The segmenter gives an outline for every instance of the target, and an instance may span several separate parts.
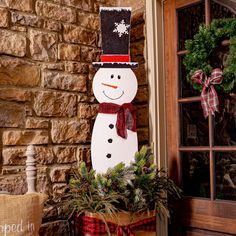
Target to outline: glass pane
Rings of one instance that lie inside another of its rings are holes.
[[[186,70],[184,64],[183,66],[183,62],[184,56],[179,56],[179,88],[180,88],[179,95],[181,97],[187,97],[196,96],[200,96],[200,93],[198,91],[194,90],[192,85],[187,81],[186,76]]]
[[[208,198],[210,197],[210,183],[209,162],[209,154],[206,152],[184,152],[181,154],[182,166],[182,173],[183,187],[184,195],[189,196],[201,197]]]
[[[217,153],[215,153],[216,167],[216,197],[219,199],[232,200],[236,201],[236,152],[229,152],[227,153],[221,152]]]
[[[180,106],[180,123],[181,145],[183,146],[207,146],[209,145],[208,124],[208,119],[204,119],[203,113],[200,102],[196,102],[192,103],[188,103],[182,104]]]
[[[178,46],[179,50],[184,50],[184,43],[186,39],[192,39],[193,37],[197,32],[201,23],[204,23],[205,15],[204,2],[203,2],[178,10],[178,22],[179,44]]]
[[[226,95],[221,95],[220,97],[219,95],[220,109],[220,113],[216,113],[215,117],[214,128],[214,144],[217,145],[236,145],[236,95],[232,96]]]
[[[213,19],[224,18],[235,18],[236,16],[236,14],[233,13],[233,11],[236,12],[235,6],[235,2],[233,1],[225,1],[224,4],[228,4],[228,6],[227,7],[220,4],[220,0],[215,0],[217,1],[212,0],[214,1],[211,1],[211,11],[212,17]]]

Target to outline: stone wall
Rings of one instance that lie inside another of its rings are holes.
[[[70,169],[77,165],[78,161],[83,160],[90,164],[90,144],[92,125],[97,113],[97,104],[91,89],[92,79],[95,72],[91,65],[91,61],[99,61],[101,39],[99,33],[99,5],[115,5],[119,2],[108,0],[0,0],[0,135],[0,191],[5,190],[15,194],[22,194],[26,192],[25,169],[25,152],[28,144],[36,145],[38,168],[37,189],[49,195],[49,201],[44,211],[44,223],[41,229],[41,235],[66,235],[66,222],[60,220],[61,216],[58,208],[52,204],[54,199],[64,192]],[[148,92],[145,67],[144,46],[144,11],[135,11],[132,21],[131,52],[133,61],[138,61],[140,65],[136,72],[139,83],[139,89],[135,101],[137,111],[138,131],[140,144],[148,143]]]

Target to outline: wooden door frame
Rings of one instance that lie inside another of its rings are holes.
[[[177,58],[176,54],[177,50],[177,38],[176,17],[176,11],[172,10],[175,9],[175,1],[171,1],[167,0],[165,3],[163,11],[164,11],[164,22],[165,26],[164,29],[165,41],[164,39],[165,45],[164,44],[165,52],[165,77],[166,85],[165,83],[166,95],[166,116],[167,128],[166,132],[167,132],[166,136],[168,149],[167,148],[168,166],[170,167],[169,172],[173,179],[179,179],[178,173],[180,173],[179,169],[180,165],[176,150],[178,150],[179,140],[179,136],[177,131],[178,129],[177,125],[179,122],[177,114],[178,114],[178,104],[176,103],[178,96],[177,90],[178,86],[177,75],[178,70],[177,65]]]
[[[165,37],[164,41],[165,45],[165,78],[166,84],[165,88],[166,102],[166,124],[167,153],[169,172],[174,180],[180,180],[181,169],[179,152],[180,148],[179,125],[178,98],[178,55],[183,55],[178,52],[177,56],[177,16],[176,9],[192,4],[200,2],[200,0],[178,0],[177,5],[175,0],[166,0],[164,3],[164,33]],[[180,219],[182,223],[191,227],[196,228],[221,232],[223,233],[224,229],[228,229],[228,233],[236,233],[234,232],[236,221],[236,208],[234,211],[235,202],[219,201],[213,197],[216,194],[212,194],[210,200],[198,198],[185,197],[185,202],[181,209],[182,213]],[[206,24],[209,24],[210,20],[209,12],[206,10]],[[210,8],[210,0],[205,0],[206,9]],[[215,186],[213,177],[211,180],[211,187]],[[211,162],[212,162],[210,166],[214,166],[213,158],[209,157]],[[221,210],[223,213],[223,207],[226,214],[221,215]],[[211,122],[211,116],[209,116],[209,125]],[[191,212],[188,206],[192,206]],[[215,190],[211,189],[211,194]]]
[[[157,158],[156,160],[159,168],[162,167],[166,168],[169,167],[169,172],[174,179],[180,179],[178,175],[180,174],[179,151],[178,153],[179,142],[178,123],[179,125],[178,110],[178,103],[176,102],[178,99],[178,82],[177,78],[178,74],[177,45],[177,32],[176,23],[177,17],[175,9],[176,8],[175,1],[171,0],[167,0],[163,1],[159,0],[146,0],[146,55],[149,89],[149,104],[150,142],[153,144],[154,152]],[[168,236],[166,219],[158,222],[158,236]],[[183,7],[189,4],[191,0],[180,0],[177,7]],[[197,205],[201,199],[188,199],[192,204]],[[205,215],[201,212],[190,212],[194,218],[196,214]],[[204,224],[205,220],[204,219],[197,225],[192,225],[194,228]],[[165,21],[165,29],[163,26],[164,21],[163,14],[168,21]],[[224,222],[225,225],[232,223],[229,221]],[[210,202],[206,207],[212,207]],[[199,0],[195,0],[194,4],[201,1]],[[189,217],[184,217],[183,220],[185,220]],[[167,39],[171,36],[171,40]]]

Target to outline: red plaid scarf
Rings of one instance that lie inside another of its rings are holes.
[[[139,230],[150,232],[156,232],[156,216],[152,216],[154,217],[147,218],[139,221],[132,224],[126,225],[119,225],[114,223],[108,222],[107,223],[110,233],[115,233],[119,236],[123,236],[125,234],[128,236],[135,236],[134,232],[132,231]],[[89,234],[91,236],[99,236],[99,235],[107,233],[107,229],[105,224],[102,220],[92,217],[85,216],[81,215],[79,216],[75,215],[75,221],[76,227],[78,231],[85,234]]]
[[[214,87],[215,84],[221,84],[222,80],[222,74],[223,74],[222,70],[217,68],[213,70],[210,77],[208,78],[206,74],[201,70],[197,70],[192,77],[193,82],[196,83],[203,85],[203,88],[201,94],[201,104],[205,119],[209,114],[210,111],[213,116],[216,111],[218,112],[219,102],[217,94]]]
[[[99,106],[99,113],[112,114],[117,114],[117,119],[116,124],[117,134],[121,137],[126,139],[127,137],[127,130],[125,129],[128,129],[134,132],[136,132],[136,117],[135,110],[132,104],[130,103],[124,103],[123,105],[119,105],[112,103],[101,103]]]

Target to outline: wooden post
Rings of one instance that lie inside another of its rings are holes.
[[[26,155],[27,155],[26,166],[26,171],[27,183],[28,189],[27,194],[36,192],[36,176],[37,174],[36,161],[34,157],[35,155],[35,150],[33,145],[29,145],[27,148]]]
[[[211,21],[211,14],[210,16],[211,10],[210,9],[211,3],[210,5],[211,1],[209,0],[205,0],[205,23],[208,27]]]

